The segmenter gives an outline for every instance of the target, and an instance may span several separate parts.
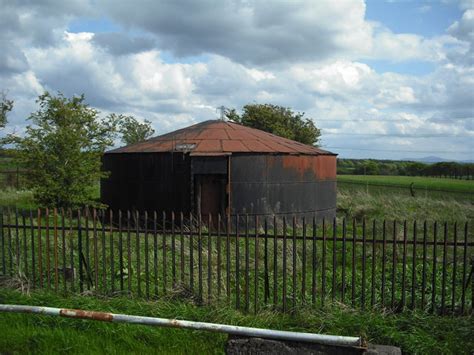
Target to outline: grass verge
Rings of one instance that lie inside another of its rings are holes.
[[[310,307],[294,315],[280,314],[267,309],[255,315],[247,315],[223,305],[213,307],[203,306],[199,307],[187,302],[164,300],[150,302],[133,300],[126,298],[94,298],[83,295],[64,297],[45,292],[36,292],[26,295],[14,290],[2,288],[0,292],[0,303],[19,304],[86,309],[128,314],[193,320],[278,329],[316,332],[320,333],[346,335],[361,335],[370,342],[400,346],[405,354],[418,354],[430,352],[448,354],[467,354],[474,346],[473,338],[474,326],[471,317],[441,317],[414,312],[408,312],[397,314],[353,310],[339,305],[333,305],[323,310]],[[158,328],[126,324],[116,324],[21,314],[0,314],[0,352],[11,353],[110,353],[114,354],[125,353],[223,353],[226,336],[207,332],[176,329]]]

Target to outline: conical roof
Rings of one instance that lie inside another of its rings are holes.
[[[308,145],[288,139],[256,129],[244,126],[233,122],[218,120],[209,120],[137,143],[109,151],[107,153],[169,152],[178,151],[183,152],[188,152],[192,155],[223,155],[235,153],[277,153],[294,154],[317,155],[336,155],[336,154]]]

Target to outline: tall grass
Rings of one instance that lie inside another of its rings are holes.
[[[0,206],[15,206],[19,208],[26,209],[33,209],[37,207],[33,199],[33,194],[31,191],[23,190],[18,190],[11,188],[4,188],[0,190]]]
[[[337,199],[338,216],[354,217],[358,219],[367,218],[365,219],[410,220],[414,220],[445,221],[450,222],[472,220],[474,217],[474,204],[467,201],[459,201],[447,197],[443,199],[434,199],[430,198],[405,196],[388,192],[384,194],[368,194],[362,189],[355,190],[340,188],[338,192]]]

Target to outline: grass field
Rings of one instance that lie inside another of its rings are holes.
[[[424,177],[400,176],[365,175],[338,175],[337,180],[340,182],[349,182],[360,183],[372,185],[387,185],[401,187],[408,187],[414,182],[413,188],[417,189],[423,189],[459,192],[474,193],[474,180],[461,180],[440,178]]]
[[[401,315],[385,313],[360,312],[336,305],[324,312],[310,308],[292,316],[263,311],[256,315],[245,315],[224,305],[216,307],[203,306],[199,307],[178,301],[163,300],[151,302],[137,301],[126,298],[101,299],[84,296],[73,296],[65,298],[44,292],[37,292],[27,295],[3,287],[0,291],[0,303],[21,304],[84,309],[138,315],[192,320],[277,329],[315,332],[328,334],[362,336],[371,343],[387,344],[400,346],[405,354],[422,354],[431,352],[437,354],[468,354],[474,347],[472,317],[439,317],[413,312],[408,312]],[[0,314],[0,353],[105,353],[117,354],[125,353],[223,354],[227,336],[206,332],[150,327],[126,324],[116,324],[33,315],[17,314]]]

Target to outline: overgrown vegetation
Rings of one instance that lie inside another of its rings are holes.
[[[0,206],[15,206],[21,209],[33,209],[37,208],[37,204],[34,201],[33,195],[32,191],[18,190],[11,188],[2,188],[0,191]]]
[[[216,306],[198,306],[177,300],[164,299],[150,302],[133,300],[123,297],[108,299],[102,299],[85,295],[65,298],[45,292],[36,291],[27,295],[3,287],[0,291],[0,303],[21,304],[83,309],[148,316],[193,320],[286,330],[305,331],[329,334],[363,336],[368,342],[400,346],[405,354],[441,353],[446,354],[468,354],[474,347],[472,335],[474,328],[471,317],[440,317],[414,312],[395,314],[352,310],[337,304],[323,311],[309,307],[294,315],[277,314],[271,310],[263,310],[256,315],[243,314],[223,304]],[[197,354],[208,353],[223,354],[226,336],[207,332],[160,328],[126,324],[118,324],[20,314],[1,314],[0,319],[0,351],[12,353],[102,353],[106,348],[108,353],[158,353]]]
[[[338,207],[338,215],[358,218],[396,220],[400,221],[407,220],[415,220],[446,221],[450,222],[459,221],[470,221],[474,216],[474,206],[468,201],[460,201],[450,198],[440,199],[426,198],[422,196],[415,198],[394,193],[367,194],[364,188],[353,189],[339,188],[337,199]]]
[[[83,95],[68,98],[59,93],[55,96],[47,92],[38,97],[39,110],[28,117],[29,123],[23,136],[11,134],[3,141],[13,146],[9,153],[16,167],[24,170],[26,187],[32,191],[36,204],[43,207],[65,208],[99,204],[94,198],[96,186],[100,179],[107,176],[107,172],[101,169],[101,158],[104,151],[113,145],[115,139],[120,136],[125,143],[130,144],[147,138],[154,132],[149,121],[141,123],[131,116],[111,114],[105,118],[101,118],[98,111],[88,106]],[[0,108],[4,117],[0,117],[0,128],[6,121],[6,113],[11,109],[9,101],[3,97]]]
[[[56,96],[46,93],[38,98],[39,110],[31,115],[29,119],[31,124],[27,126],[24,137],[9,135],[9,142],[16,146],[15,157],[20,166],[28,168],[27,186],[33,191],[33,196],[39,205],[51,207],[71,207],[94,204],[91,187],[108,174],[101,170],[101,156],[105,149],[113,144],[114,128],[111,120],[101,120],[96,110],[89,107],[84,101],[84,96],[76,97],[69,99],[60,94]]]

